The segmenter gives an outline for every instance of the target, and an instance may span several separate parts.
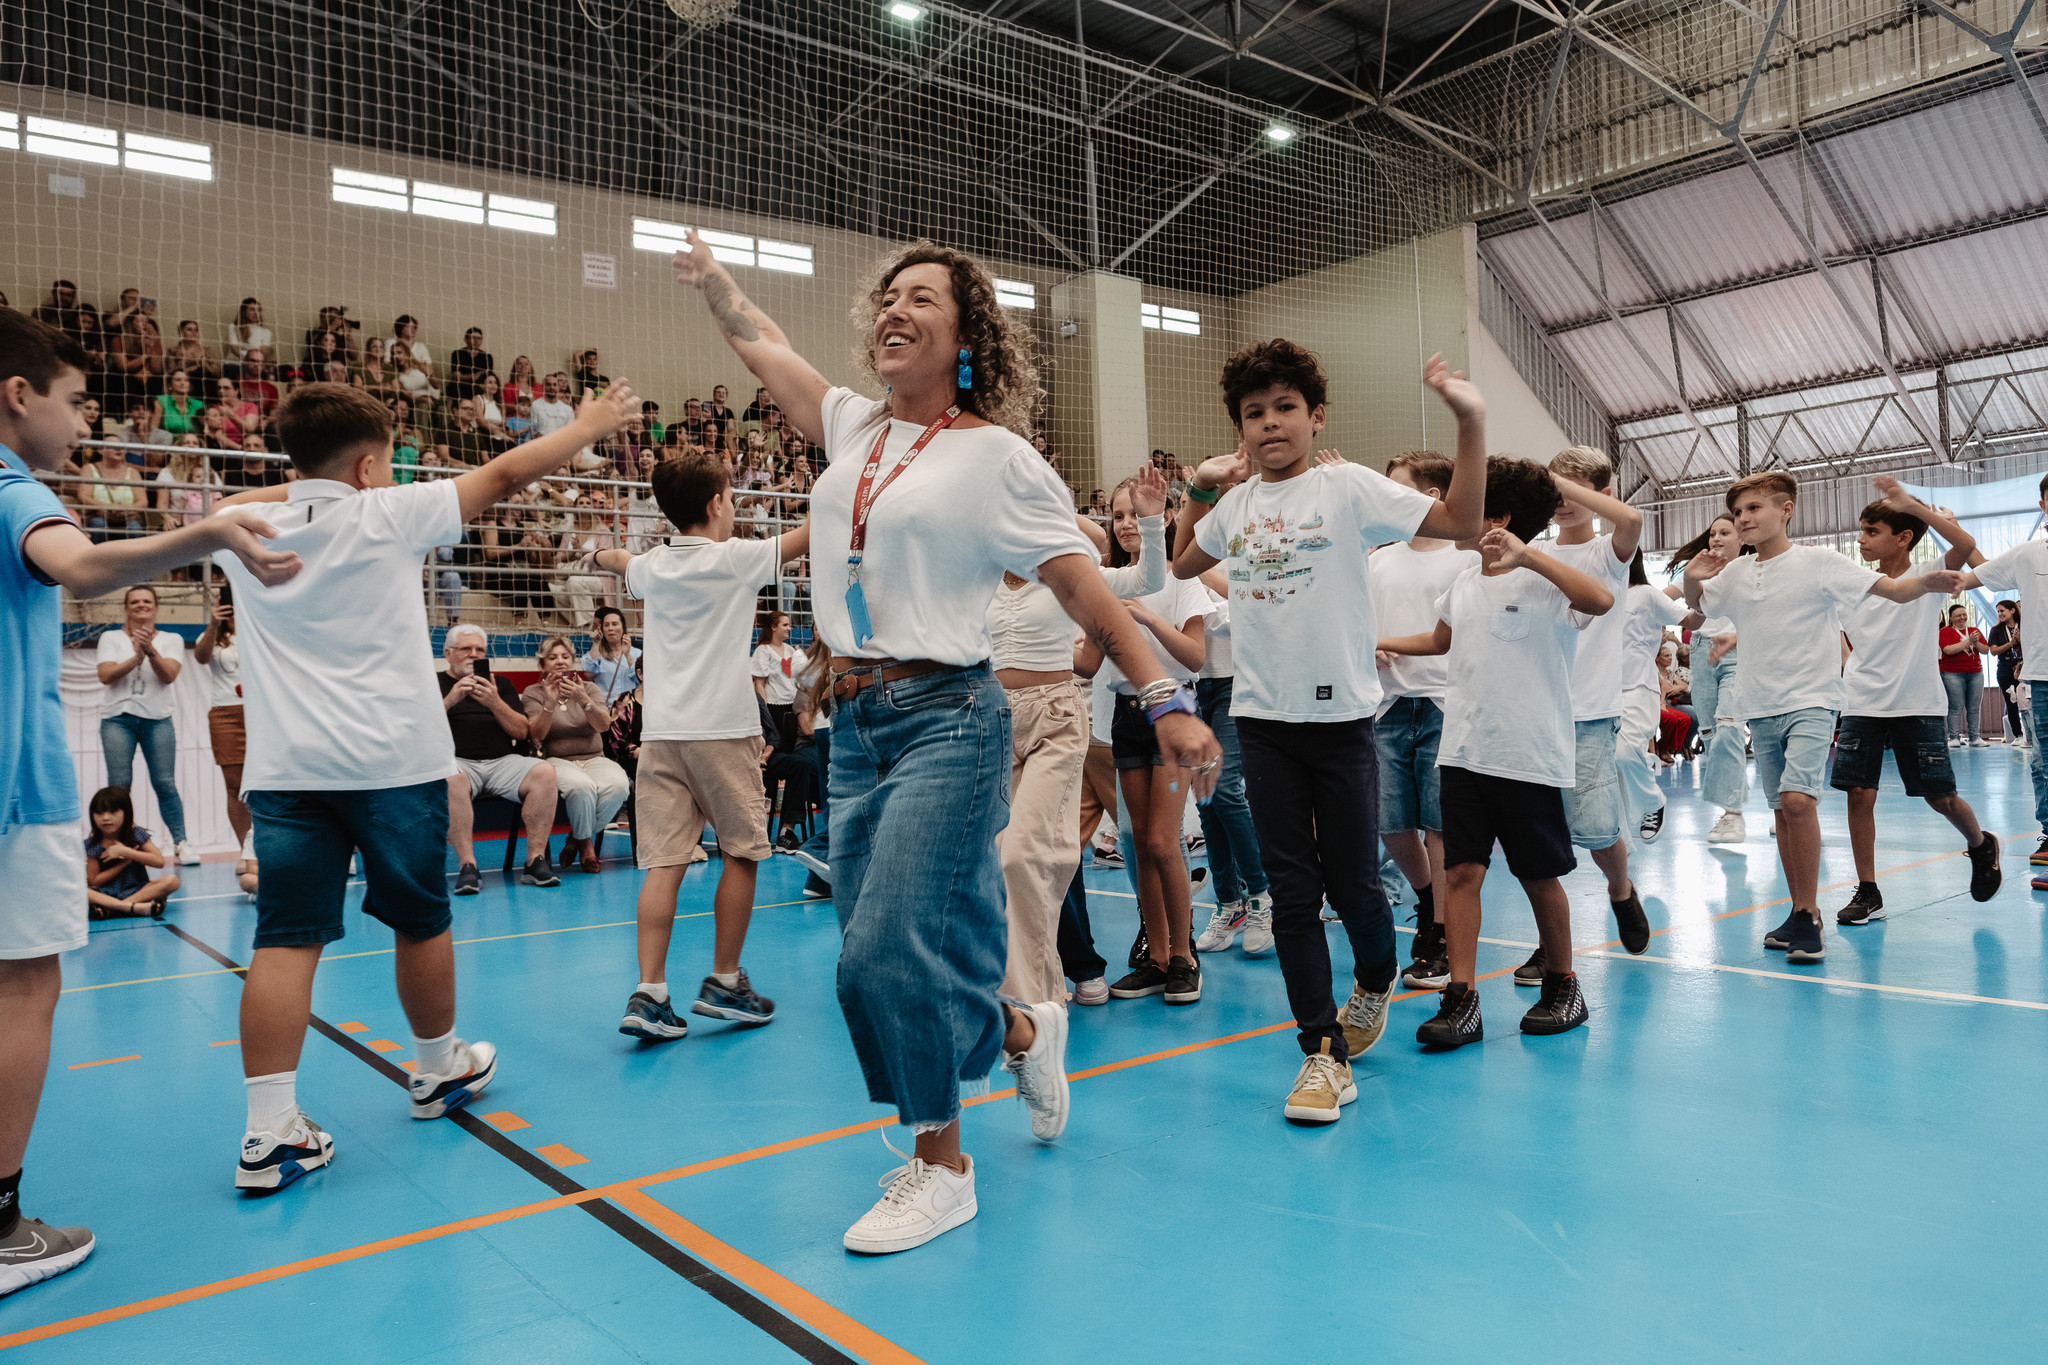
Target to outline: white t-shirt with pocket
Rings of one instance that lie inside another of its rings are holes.
[[[758,699],[752,685],[748,649],[760,590],[778,580],[781,567],[780,538],[713,541],[701,536],[675,536],[667,543],[629,561],[624,581],[627,594],[646,603],[642,740],[704,740],[740,738],[760,734]]]
[[[1573,716],[1573,663],[1579,636],[1595,618],[1572,611],[1562,591],[1528,567],[1489,577],[1476,565],[1462,573],[1435,605],[1439,618],[1450,625],[1449,680],[1437,765],[1567,789],[1575,785],[1576,746]]]
[[[1424,553],[1407,544],[1393,543],[1373,552],[1370,589],[1380,639],[1433,632],[1438,619],[1437,602],[1459,575],[1481,563],[1477,551],[1460,550],[1448,544]],[[1379,681],[1386,701],[1413,695],[1442,703],[1448,687],[1448,656],[1395,656],[1391,667],[1379,671]]]
[[[1573,720],[1578,722],[1618,717],[1622,711],[1622,692],[1626,683],[1625,642],[1629,613],[1625,605],[1629,573],[1628,562],[1615,557],[1612,534],[1603,534],[1579,545],[1547,544],[1542,549],[1553,558],[1594,578],[1613,593],[1616,605],[1602,616],[1593,618],[1578,638],[1573,667]]]
[[[1949,706],[1939,667],[1938,635],[1945,612],[1944,598],[1932,592],[1907,603],[1896,603],[1870,593],[1839,618],[1853,650],[1844,670],[1842,714],[1864,717],[1946,716]],[[1943,557],[1912,566],[1904,576],[1910,578],[1946,567]]]
[[[1746,555],[1729,564],[1702,587],[1702,614],[1729,618],[1738,636],[1737,689],[1739,719],[1750,720],[1816,708],[1840,712],[1843,698],[1839,641],[1840,619],[1856,608],[1881,576],[1833,550],[1796,544],[1768,560]]]

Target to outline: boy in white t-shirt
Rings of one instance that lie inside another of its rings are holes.
[[[1249,347],[1226,362],[1221,386],[1241,443],[1237,454],[1208,460],[1193,474],[1173,572],[1184,579],[1227,565],[1236,676],[1232,704],[1249,802],[1271,888],[1275,944],[1305,1058],[1283,1108],[1286,1118],[1311,1123],[1332,1122],[1356,1095],[1349,1062],[1381,1037],[1398,967],[1391,914],[1378,875],[1378,756],[1373,726],[1381,695],[1373,655],[1378,633],[1371,592],[1373,548],[1391,541],[1468,538],[1480,534],[1486,469],[1483,399],[1476,387],[1433,355],[1423,378],[1455,416],[1459,442],[1449,489],[1440,501],[1352,463],[1313,464],[1315,437],[1325,422],[1327,382],[1315,355],[1292,342],[1277,340]],[[1354,985],[1341,1011],[1333,1000],[1329,943],[1318,913],[1326,895],[1342,922],[1353,953]]]
[[[1940,568],[1907,580],[1879,575],[1826,548],[1793,545],[1788,533],[1799,489],[1795,478],[1781,470],[1740,478],[1725,495],[1742,542],[1757,552],[1730,562],[1709,548],[1690,561],[1683,577],[1688,607],[1731,621],[1739,638],[1737,685],[1739,718],[1749,721],[1759,780],[1775,816],[1779,856],[1793,907],[1785,922],[1764,937],[1765,948],[1786,950],[1792,963],[1820,962],[1825,954],[1817,898],[1820,846],[1818,803],[1842,697],[1838,618],[1855,610],[1869,594],[1902,604],[1927,593],[1954,594],[1964,580],[1960,572]]]
[[[1844,670],[1844,698],[1831,785],[1847,795],[1850,839],[1859,883],[1849,903],[1836,914],[1839,925],[1858,926],[1886,916],[1876,877],[1874,814],[1885,749],[1890,747],[1907,797],[1922,797],[1964,836],[1971,868],[1970,893],[1978,903],[1990,899],[2002,883],[1998,838],[1981,829],[1971,807],[1958,792],[1946,740],[1947,700],[1939,669],[1939,654],[1927,646],[1940,630],[1943,600],[1931,594],[1901,605],[1871,594],[1839,619],[1853,651]],[[1963,569],[1977,553],[1974,539],[1949,516],[1909,495],[1895,479],[1881,475],[1874,481],[1883,497],[1862,509],[1859,553],[1885,576],[1902,580],[1930,571]],[[1944,558],[1912,565],[1911,552],[1930,526],[1950,545]]]
[[[1439,757],[1447,887],[1445,914],[1450,977],[1437,1014],[1417,1029],[1423,1046],[1450,1050],[1484,1038],[1476,982],[1476,952],[1481,921],[1481,888],[1496,842],[1531,901],[1543,954],[1542,994],[1520,1022],[1523,1033],[1546,1035],[1570,1031],[1588,1018],[1572,962],[1569,900],[1559,879],[1577,866],[1564,798],[1577,779],[1576,736],[1572,715],[1575,645],[1590,621],[1613,610],[1618,596],[1605,582],[1525,543],[1544,530],[1561,500],[1560,487],[1542,467],[1528,462],[1498,456],[1488,462],[1485,534],[1466,545],[1480,551],[1482,564],[1466,570],[1436,602],[1437,621],[1429,633],[1381,639],[1379,649],[1395,655],[1447,655],[1449,682]]]
[[[2020,620],[2048,621],[2048,542],[2037,538],[2025,542],[1980,565],[1964,581],[1965,589],[1983,588],[2019,594]],[[2036,817],[2040,828],[2040,840],[2029,861],[2036,870],[2031,889],[2048,892],[2048,762],[2038,744],[2029,754]],[[2048,734],[2043,722],[2048,722],[2048,649],[2026,647],[2017,681],[2028,688],[2037,737]],[[2048,477],[2043,478],[2039,487],[2041,510],[2048,515]]]
[[[729,466],[721,455],[697,449],[655,467],[651,479],[654,496],[680,534],[642,555],[607,549],[592,557],[595,568],[623,575],[627,593],[646,602],[644,696],[636,785],[635,860],[645,874],[637,902],[639,983],[630,996],[618,1031],[649,1042],[685,1037],[688,1023],[673,1009],[665,965],[686,865],[701,858],[699,839],[707,821],[716,833],[724,867],[714,897],[715,933],[712,972],[703,981],[692,1012],[741,1024],[763,1024],[773,1020],[774,1002],[756,993],[740,961],[753,907],[758,863],[774,852],[768,841],[761,715],[747,654],[759,592],[778,580],[784,563],[804,556],[809,544],[809,525],[766,540],[734,539],[735,506]]]
[[[1403,973],[1404,984],[1417,989],[1439,990],[1450,978],[1440,907],[1445,891],[1438,755],[1449,674],[1442,658],[1382,656],[1378,659],[1383,700],[1374,722],[1380,769],[1380,838],[1418,898],[1412,963]],[[1462,572],[1479,564],[1478,554],[1444,539],[1419,536],[1407,543],[1389,543],[1374,552],[1370,587],[1380,635],[1399,636],[1433,631],[1437,601]],[[1452,463],[1434,452],[1406,452],[1388,463],[1388,478],[1432,498],[1441,499],[1451,485]]]
[[[394,929],[398,991],[418,1048],[410,1089],[412,1118],[435,1119],[469,1102],[496,1078],[495,1049],[455,1035],[455,979],[445,858],[449,778],[457,769],[430,645],[420,572],[431,550],[461,541],[464,525],[562,464],[581,446],[622,427],[632,396],[622,383],[591,401],[571,426],[452,479],[393,486],[390,413],[362,390],[325,383],[298,388],[279,406],[275,425],[299,480],[227,500],[260,503],[278,529],[276,545],[297,553],[305,568],[291,583],[266,589],[234,562],[224,565],[235,589],[248,744],[243,780],[261,872],[253,953],[242,993],[240,1035],[248,1113],[236,1187],[274,1192],[332,1160],[334,1141],[298,1107],[294,1083],[323,947],[343,936],[343,901],[353,853],[361,851],[366,883],[363,911]]]

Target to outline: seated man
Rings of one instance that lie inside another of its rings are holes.
[[[458,773],[447,779],[449,794],[449,840],[456,848],[459,866],[454,895],[474,895],[482,889],[473,849],[473,793],[519,802],[530,855],[521,877],[525,884],[552,888],[560,883],[546,855],[558,798],[557,779],[549,763],[514,752],[516,742],[528,738],[529,724],[516,691],[508,681],[488,675],[488,637],[479,625],[465,623],[450,629],[443,644],[447,667],[439,681],[454,742]]]
[[[485,463],[494,454],[487,431],[480,425],[477,416],[477,404],[474,398],[464,397],[456,406],[455,420],[442,434],[443,439],[437,445],[440,456],[452,466],[475,469]]]

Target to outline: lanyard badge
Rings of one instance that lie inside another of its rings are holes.
[[[845,605],[857,648],[863,648],[873,639],[873,628],[860,579],[869,514],[880,497],[911,464],[937,434],[951,425],[961,413],[959,407],[953,406],[927,427],[879,486],[873,485],[889,433],[887,425],[878,437],[862,470],[854,497],[849,548]]]

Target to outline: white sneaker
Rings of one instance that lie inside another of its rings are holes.
[[[842,1243],[847,1250],[865,1254],[887,1254],[915,1248],[975,1218],[977,1207],[972,1159],[965,1174],[957,1174],[947,1167],[930,1164],[912,1155],[905,1164],[884,1174],[878,1182],[887,1190],[880,1200],[845,1233]]]
[[[1242,948],[1246,956],[1261,956],[1272,951],[1274,947],[1271,900],[1269,893],[1250,897],[1247,902]]]
[[[1097,977],[1076,983],[1072,996],[1073,1003],[1082,1006],[1098,1006],[1106,1004],[1110,996],[1108,986],[1104,977]]]
[[[198,866],[202,862],[199,854],[188,841],[181,840],[174,843],[174,854],[180,866]]]
[[[1954,749],[1962,747],[1964,742],[1952,736],[1947,741],[1949,748]]]
[[[278,1190],[293,1183],[309,1172],[328,1164],[333,1158],[334,1146],[332,1137],[321,1129],[301,1110],[297,1110],[288,1131],[282,1134],[251,1132],[245,1134],[235,1181],[236,1188]]]
[[[469,1043],[458,1039],[455,1046],[456,1070],[448,1075],[415,1074],[409,1081],[412,1117],[420,1121],[438,1118],[466,1104],[482,1093],[495,1077],[495,1048],[488,1042]]]
[[[1219,904],[1213,912],[1208,925],[1197,940],[1195,947],[1199,953],[1216,953],[1228,950],[1245,927],[1247,915],[1247,904],[1241,901],[1228,904]]]
[[[1065,1010],[1058,1002],[1040,1002],[1028,1007],[1036,1029],[1034,1040],[1025,1052],[1005,1055],[1001,1066],[1015,1077],[1018,1096],[1026,1103],[1034,1136],[1042,1142],[1052,1142],[1060,1136],[1068,1119],[1070,1095],[1064,1064],[1068,1022]]]
[[[1737,808],[1724,811],[1708,834],[1707,841],[1713,844],[1737,844],[1746,841],[1746,824],[1743,812]]]
[[[1310,1123],[1327,1123],[1336,1121],[1341,1115],[1341,1106],[1354,1101],[1357,1096],[1350,1065],[1329,1055],[1327,1040],[1319,1052],[1305,1058],[1284,1107],[1284,1116],[1291,1120]]]
[[[1970,743],[1970,747],[1977,748],[1986,748],[1991,747],[1989,742],[1980,736],[1973,739]]]

